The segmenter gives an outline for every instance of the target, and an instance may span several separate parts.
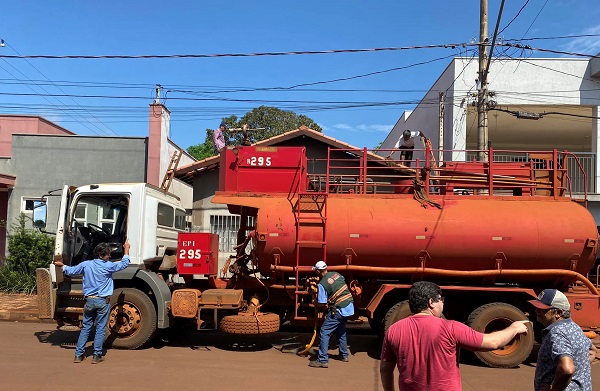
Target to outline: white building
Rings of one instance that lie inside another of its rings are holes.
[[[512,152],[525,150],[546,151],[556,149],[575,153],[583,166],[587,179],[587,187],[590,211],[594,214],[596,221],[600,222],[600,161],[596,158],[600,148],[600,59],[579,59],[563,58],[541,59],[498,59],[491,62],[488,79],[489,100],[495,102],[495,109],[488,112],[489,139],[491,146],[497,153],[496,158],[511,158]],[[477,144],[477,92],[478,62],[476,58],[455,58],[442,73],[414,110],[403,114],[382,144],[379,154],[387,155],[398,143],[404,129],[420,130],[431,140],[434,150],[442,146],[444,160],[457,160],[472,159],[476,154]],[[578,173],[574,163],[568,165],[574,194],[579,194],[584,192],[583,175]],[[517,117],[517,112],[543,114],[540,119],[534,120]],[[444,93],[442,122],[440,112],[440,92]],[[423,155],[415,153],[415,159]],[[444,126],[440,132],[440,121]]]

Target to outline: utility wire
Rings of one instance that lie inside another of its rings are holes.
[[[495,44],[498,46],[511,47],[535,51],[546,52],[558,54],[562,54],[590,58],[600,58],[600,55],[596,55],[574,52],[570,52],[557,50],[540,48],[532,47],[528,45],[524,45],[504,42],[505,43],[499,43]]]
[[[498,32],[498,34],[502,34],[502,32],[508,28],[521,13],[525,7],[526,7],[530,0],[526,0],[525,4],[523,5],[517,13],[503,29]]]
[[[520,41],[546,40],[568,39],[574,38],[591,37],[600,37],[600,34],[582,34],[578,35],[559,36],[549,37],[535,37],[531,38],[511,39],[506,39],[502,40],[505,42]]]
[[[340,49],[316,51],[298,51],[276,52],[238,53],[193,54],[150,55],[0,55],[0,58],[8,58],[12,59],[16,58],[41,59],[162,59],[185,58],[245,57],[260,56],[275,56],[298,55],[328,54],[343,53],[377,52],[382,51],[395,51],[420,49],[449,48],[473,46],[478,45],[475,43],[451,43],[447,44],[420,45],[400,47],[388,47],[357,49]]]
[[[28,96],[37,96],[41,97],[59,110],[61,109],[46,97],[48,96],[53,96],[50,94],[41,94],[34,90],[31,86],[27,85],[26,86],[34,93],[26,94]],[[93,133],[97,135],[101,135],[93,129],[82,123],[70,114],[67,112],[64,113],[68,115],[68,116],[74,119],[86,128]],[[5,68],[1,66],[0,67],[0,68],[17,80],[19,80],[18,78]],[[9,65],[14,68],[11,64],[7,64]],[[22,74],[20,71],[18,72]],[[41,89],[45,91],[43,88]]]
[[[27,59],[24,59],[28,64],[59,90],[65,94],[67,93],[54,83],[44,74],[37,68]],[[22,55],[18,51],[7,42],[5,40],[5,44],[11,48],[18,55]],[[113,135],[119,135],[107,126],[108,125],[103,124],[105,128],[109,130],[110,133],[113,133]],[[98,126],[90,121],[86,118],[83,119],[103,132]],[[79,103],[67,95],[73,103],[79,105]],[[89,113],[92,117],[102,123],[99,119],[93,116],[93,114]],[[28,80],[32,80],[30,79],[26,76]],[[47,91],[42,88],[42,90]]]
[[[524,38],[527,34],[533,25],[536,21],[539,16],[547,4],[548,2],[548,0],[546,0],[544,4],[542,6],[540,10],[532,22],[529,26],[525,33],[523,34],[522,38]]]

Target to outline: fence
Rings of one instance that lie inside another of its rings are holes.
[[[210,232],[219,235],[219,252],[233,252],[233,248],[237,243],[237,235],[241,217],[237,215],[210,215]],[[247,227],[250,227],[254,225],[254,217],[250,216],[248,218]]]

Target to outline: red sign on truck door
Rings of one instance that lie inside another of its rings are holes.
[[[180,233],[178,237],[177,268],[178,274],[183,275],[195,274],[208,275],[216,275],[218,268],[218,245],[219,247],[218,235],[209,233]]]

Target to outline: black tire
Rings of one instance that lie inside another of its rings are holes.
[[[225,316],[221,321],[220,326],[220,330],[226,333],[237,334],[251,335],[272,333],[278,331],[280,326],[280,319],[279,315],[272,313],[260,313],[255,316],[253,315],[233,315]]]
[[[380,329],[380,337],[383,339],[388,330],[392,325],[400,320],[412,315],[409,305],[408,300],[404,300],[396,304],[389,309],[384,318],[381,324]]]
[[[157,325],[157,316],[155,308],[152,302],[148,296],[140,290],[132,288],[122,288],[114,291],[111,300],[111,308],[107,328],[107,339],[105,343],[106,346],[121,349],[136,349],[142,347],[152,339],[156,331]]]
[[[522,320],[528,320],[525,314],[517,308],[509,304],[497,302],[484,305],[478,308],[471,313],[467,322],[469,326],[477,331],[484,333],[488,333],[504,329],[515,321]],[[508,368],[515,367],[522,363],[531,353],[534,343],[533,329],[525,335],[519,335],[503,348],[492,351],[484,352],[474,352],[475,356],[483,363],[488,366],[498,368]]]

